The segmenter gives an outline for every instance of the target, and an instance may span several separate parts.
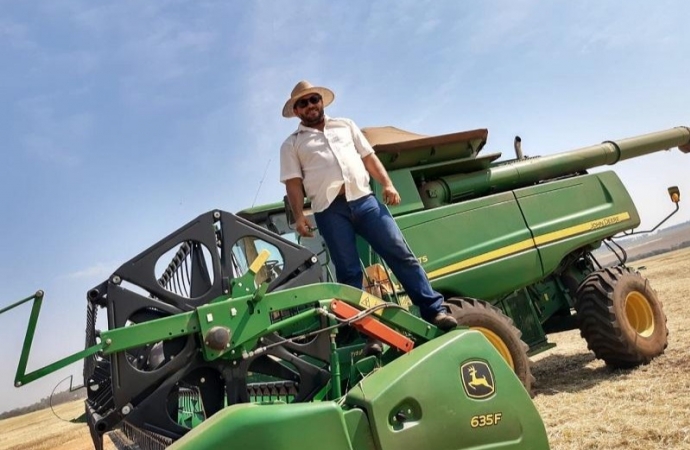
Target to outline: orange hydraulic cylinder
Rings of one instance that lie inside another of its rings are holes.
[[[369,315],[352,323],[355,328],[362,332],[404,352],[410,352],[414,346],[414,342],[410,339],[401,334]],[[344,302],[337,300],[333,300],[330,306],[333,313],[338,317],[342,319],[351,319],[362,311]]]

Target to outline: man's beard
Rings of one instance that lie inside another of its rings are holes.
[[[318,113],[314,119],[310,119],[308,115],[309,114],[304,114],[300,115],[300,118],[302,122],[305,126],[313,126],[318,124],[322,122],[324,119],[325,114],[323,108],[319,108]]]

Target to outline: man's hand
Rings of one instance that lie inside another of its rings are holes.
[[[296,220],[296,229],[300,236],[305,237],[313,237],[312,231],[315,229],[310,223],[304,215]]]
[[[390,179],[385,168],[376,155],[372,153],[362,159],[364,165],[369,174],[383,187],[382,196],[383,202],[387,205],[394,206],[400,204],[401,198]]]
[[[383,186],[382,197],[386,205],[394,206],[400,204],[401,198],[398,192],[392,184],[384,187]]]

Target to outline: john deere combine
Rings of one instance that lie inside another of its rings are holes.
[[[516,373],[529,392],[533,384],[529,356],[552,347],[547,340],[547,332],[579,328],[590,349],[611,367],[631,367],[647,363],[667,347],[666,319],[660,302],[647,279],[626,265],[626,252],[615,240],[639,226],[640,217],[632,199],[613,170],[590,174],[586,170],[676,147],[690,153],[690,128],[682,127],[541,157],[523,157],[520,139],[515,140],[516,159],[496,162],[501,153],[480,155],[489,133],[484,129],[431,137],[420,136],[391,127],[363,129],[400,193],[403,203],[391,209],[411,248],[424,267],[434,288],[443,294],[458,322],[482,332]],[[237,214],[281,234],[294,235],[282,203],[242,211]],[[359,251],[364,266],[376,270],[368,270],[370,284],[390,295],[399,288],[393,276],[381,268],[379,258],[362,242]],[[618,264],[604,268],[591,253],[604,244],[618,255]],[[316,238],[301,241],[319,255],[326,270],[329,266],[326,250],[317,234]],[[670,196],[678,212],[679,189],[670,187]],[[402,296],[395,297],[404,304],[410,303]]]
[[[105,433],[116,431],[121,445],[131,442],[142,448],[207,449],[471,449],[549,449],[544,426],[529,397],[531,378],[526,341],[533,352],[546,349],[545,328],[579,326],[593,351],[611,365],[631,366],[646,362],[664,351],[667,331],[661,305],[645,279],[621,263],[611,268],[600,268],[590,252],[617,233],[639,226],[639,215],[615,173],[586,174],[587,169],[674,146],[690,152],[690,130],[683,127],[542,158],[522,158],[497,164],[498,155],[477,156],[487,140],[486,129],[427,138],[392,129],[367,131],[402,196],[404,202],[392,210],[411,247],[462,326],[445,334],[421,319],[381,260],[361,243],[360,256],[367,275],[366,292],[332,282],[328,253],[319,238],[298,240],[283,203],[232,213],[216,210],[201,215],[118,268],[107,280],[87,292],[86,349],[29,374],[25,372],[43,295],[41,291],[1,311],[34,301],[16,381],[18,387],[84,358],[84,384],[87,390],[86,416],[97,450]],[[376,337],[387,344],[383,355],[365,357],[362,352],[364,334]],[[97,312],[107,310],[107,329],[97,330]]]

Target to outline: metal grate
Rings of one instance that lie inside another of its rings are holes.
[[[166,289],[181,296],[190,297],[192,279],[190,269],[192,245],[192,241],[186,241],[182,243],[158,281],[159,284]]]
[[[290,381],[279,381],[277,382],[255,383],[251,383],[247,385],[250,402],[259,403],[275,402],[279,401],[287,403],[292,402],[297,395],[297,383]]]
[[[108,435],[111,439],[118,450],[163,450],[172,445],[173,440],[164,436],[151,432],[143,430],[133,426],[126,422],[123,422],[120,428],[109,433]]]

